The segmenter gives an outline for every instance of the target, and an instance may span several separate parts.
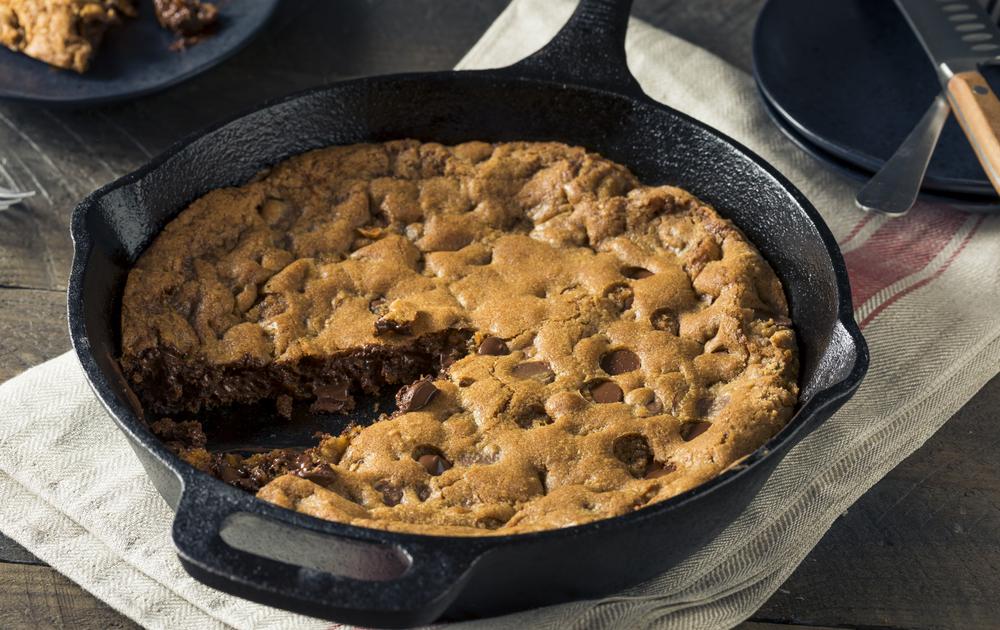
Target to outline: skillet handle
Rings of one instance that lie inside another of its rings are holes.
[[[633,96],[641,96],[643,92],[628,68],[625,49],[625,40],[632,0],[580,0],[573,14],[551,41],[538,51],[508,68],[517,75],[594,87]]]
[[[869,352],[867,344],[858,326],[848,313],[836,321],[829,345],[823,353],[815,380],[800,394],[802,399],[811,399],[818,393],[833,400],[849,397],[857,389],[867,372],[869,361]]]
[[[402,537],[403,543],[392,544],[381,541],[381,531],[358,529],[342,536],[310,529],[310,520],[295,512],[263,505],[254,496],[234,490],[215,480],[192,474],[186,481],[173,524],[172,536],[180,561],[189,574],[205,584],[233,595],[307,615],[368,627],[404,627],[429,624],[442,614],[463,588],[478,554],[455,548],[462,545],[442,545],[431,537]]]

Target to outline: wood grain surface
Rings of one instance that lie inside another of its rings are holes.
[[[43,109],[26,105],[0,104],[0,185],[39,190],[35,199],[0,214],[0,381],[70,348],[66,331],[64,293],[71,254],[68,225],[72,205],[90,191],[138,166],[176,140],[216,120],[249,108],[259,101],[322,83],[359,75],[450,68],[505,7],[507,0],[297,0],[284,3],[261,37],[234,58],[205,75],[162,94],[119,105],[79,111]],[[775,630],[792,627],[941,628],[1000,628],[1000,478],[995,454],[1000,446],[1000,378],[995,378],[920,450],[896,468],[837,521],[822,541],[775,595],[743,627],[747,630]],[[0,535],[0,628],[131,628],[135,625]],[[704,47],[748,71],[752,27],[763,0],[636,0],[635,15]]]

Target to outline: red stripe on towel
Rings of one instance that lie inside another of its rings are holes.
[[[961,253],[973,237],[982,223],[985,217],[980,216],[956,249],[941,266],[930,276],[905,288],[891,296],[878,306],[867,316],[860,322],[859,327],[864,328],[872,321],[883,311],[897,301],[912,292],[934,281],[944,273]]]
[[[966,220],[966,214],[936,210],[921,204],[905,216],[888,221],[876,230],[862,246],[845,254],[845,260],[851,280],[853,304],[857,307],[887,287],[921,270],[936,257],[955,235]]]
[[[849,232],[843,239],[838,242],[838,245],[842,246],[849,242],[871,221],[874,216],[875,215],[869,212],[864,215]]]

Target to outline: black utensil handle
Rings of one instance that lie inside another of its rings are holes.
[[[260,501],[248,494],[230,492],[219,482],[196,474],[189,477],[177,508],[172,533],[178,556],[187,571],[202,582],[227,593],[304,614],[324,617],[364,626],[397,627],[428,624],[435,620],[461,591],[475,557],[460,558],[443,546],[417,540],[391,544],[379,541],[380,532],[360,530],[358,537],[332,535],[303,527],[301,515],[287,510],[272,510],[261,516]],[[254,549],[267,549],[267,555],[281,555],[273,549],[299,544],[299,562],[288,562],[249,551],[227,542],[224,531],[241,518],[250,520],[246,537],[257,540]],[[366,577],[349,577],[343,573],[366,573]],[[325,556],[328,562],[317,562]]]
[[[628,69],[625,48],[625,39],[632,0],[580,0],[573,14],[552,40],[541,49],[510,67],[514,74],[595,87],[634,96],[643,95],[642,90]]]

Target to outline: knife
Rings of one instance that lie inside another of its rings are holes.
[[[926,171],[937,144],[939,136],[951,109],[945,96],[939,93],[925,114],[896,151],[857,193],[855,203],[862,210],[881,213],[893,217],[903,216],[913,207],[919,194]]]
[[[1000,51],[1000,30],[975,0],[894,0],[918,37],[933,64],[952,109],[993,187],[1000,193],[1000,102],[979,70],[980,64],[995,62]]]

